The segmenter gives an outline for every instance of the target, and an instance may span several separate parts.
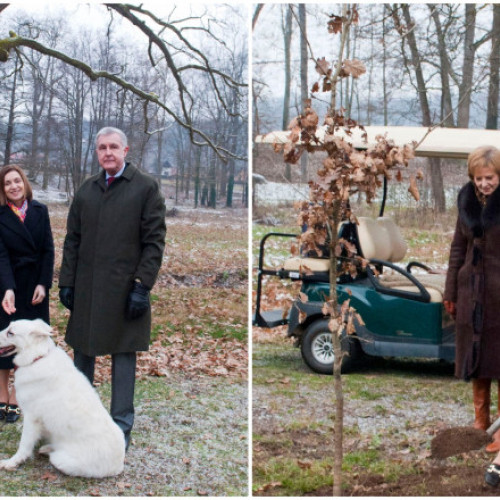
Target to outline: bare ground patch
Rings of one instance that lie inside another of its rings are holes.
[[[478,445],[478,449],[442,458],[432,457],[431,441],[445,429],[468,428],[473,422],[472,386],[453,378],[451,365],[436,363],[419,363],[411,361],[372,360],[362,371],[344,377],[345,400],[344,433],[344,494],[348,496],[496,496],[500,492],[484,484],[484,471],[493,458]],[[255,496],[332,496],[332,487],[334,400],[332,378],[314,374],[304,367],[298,349],[275,343],[254,344],[253,427],[253,476]],[[315,481],[324,485],[307,488],[307,481],[299,482],[298,475],[314,470]],[[289,471],[289,477],[276,475],[277,470]],[[280,384],[283,376],[292,379],[288,384]]]

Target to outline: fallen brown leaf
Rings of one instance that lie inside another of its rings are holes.
[[[55,474],[49,471],[46,471],[41,477],[42,480],[46,480],[47,481],[52,482],[58,479],[58,476]]]
[[[305,469],[310,469],[312,466],[312,461],[308,460],[297,460],[297,464],[300,468]]]

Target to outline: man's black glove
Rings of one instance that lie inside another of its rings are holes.
[[[148,310],[150,306],[149,297],[149,289],[140,282],[135,281],[133,286],[128,296],[126,308],[126,319],[132,320],[140,317],[145,314]]]
[[[67,309],[71,311],[73,310],[74,302],[74,288],[72,287],[61,287],[59,293],[59,297],[61,302]]]

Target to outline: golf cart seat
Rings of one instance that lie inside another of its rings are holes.
[[[358,251],[364,258],[370,261],[375,260],[379,273],[375,278],[379,281],[382,288],[407,292],[418,293],[418,288],[410,279],[405,276],[410,270],[405,271],[392,264],[400,261],[406,256],[407,246],[398,227],[390,217],[380,217],[376,219],[368,217],[358,217],[356,226],[357,234]],[[329,277],[330,262],[329,258],[293,257],[284,262],[283,269],[292,278],[299,278],[320,281],[327,281]],[[417,279],[424,287],[430,295],[430,302],[442,302],[444,290],[445,274],[419,274]],[[382,272],[385,265],[391,272]],[[426,269],[425,265],[417,265]],[[342,228],[340,233],[342,237]]]
[[[382,271],[384,266],[384,262],[392,264],[400,261],[406,256],[407,246],[398,227],[390,217],[381,217],[374,219],[367,217],[358,217],[358,236],[361,250],[364,257],[369,260],[376,259],[378,263],[382,262]],[[391,272],[381,272],[377,278],[382,286],[394,290],[418,293],[418,288],[404,275],[404,270],[392,265],[385,265]],[[442,302],[446,275],[431,273],[429,274],[420,274],[415,277],[424,287],[430,296],[430,302]],[[427,266],[411,263],[407,268],[408,273],[413,265],[428,270]]]

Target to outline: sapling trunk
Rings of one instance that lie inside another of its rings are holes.
[[[342,356],[341,337],[343,324],[341,319],[339,310],[336,285],[337,281],[337,266],[336,249],[338,241],[338,229],[341,217],[341,212],[342,204],[340,200],[334,200],[332,204],[331,213],[329,217],[330,249],[330,266],[329,277],[330,281],[329,296],[329,301],[331,305],[331,310],[337,321],[332,323],[332,325],[338,324],[338,329],[333,328],[332,335],[332,341],[334,356],[333,376],[334,380],[335,406],[334,437],[333,492],[333,496],[342,496],[342,474],[343,452],[343,391],[341,374]]]

